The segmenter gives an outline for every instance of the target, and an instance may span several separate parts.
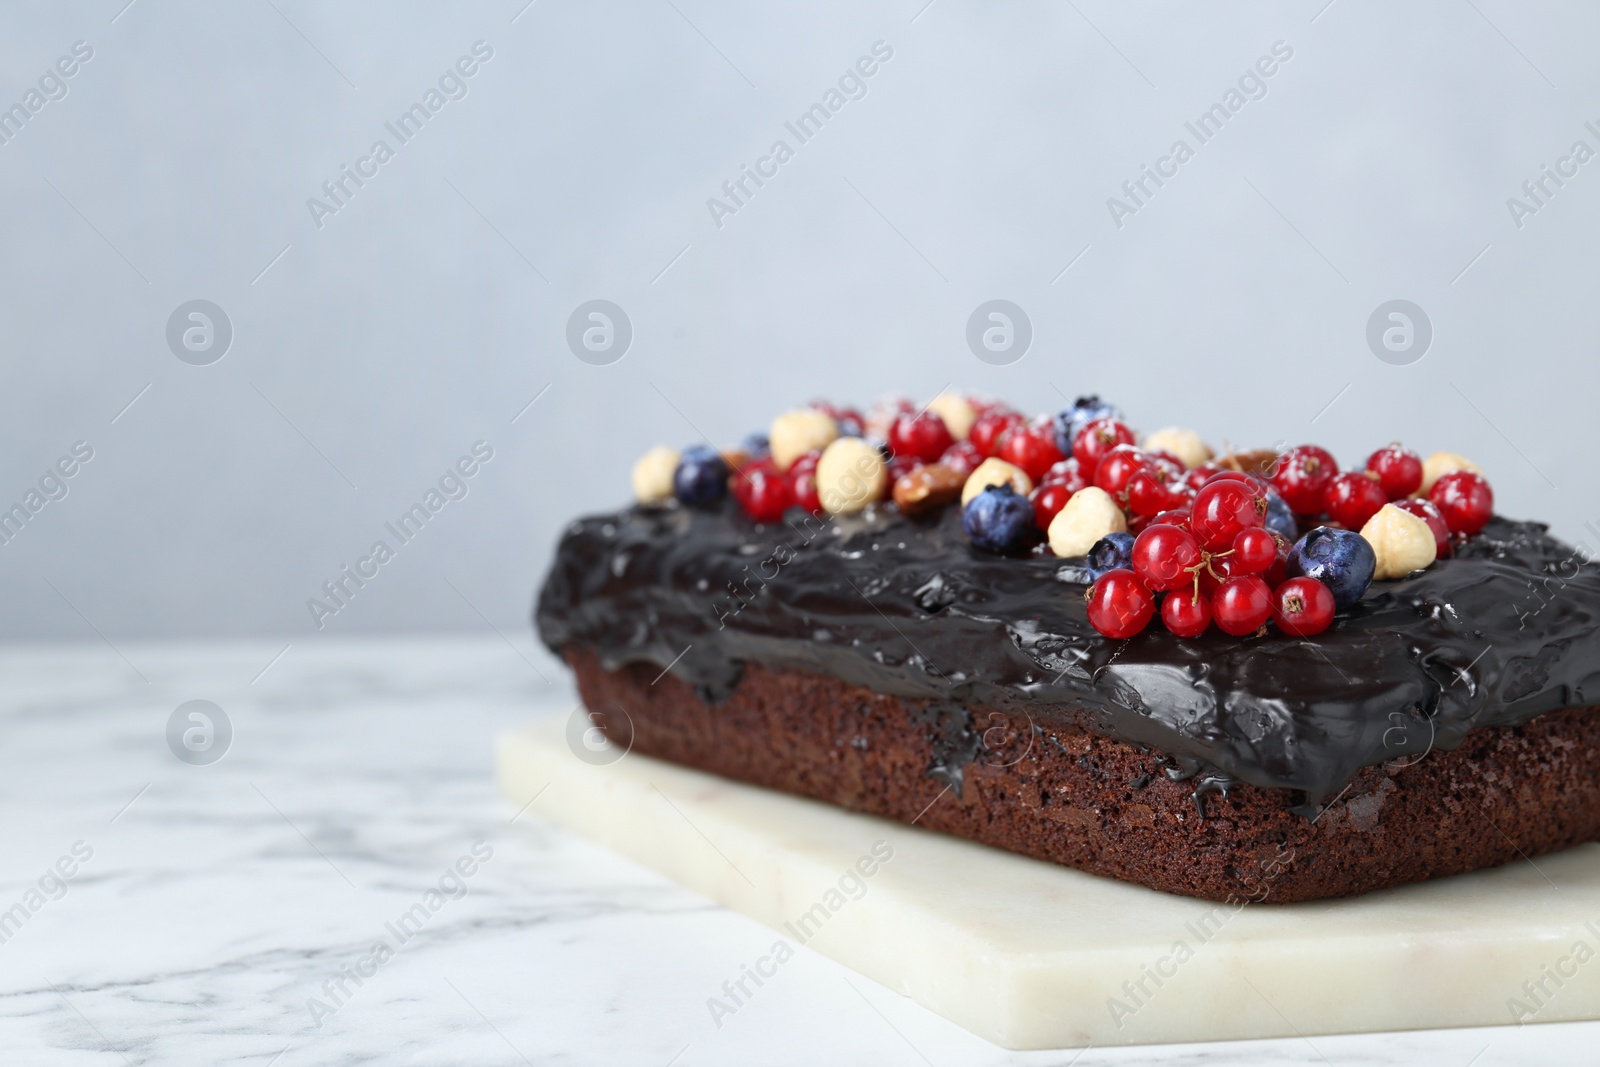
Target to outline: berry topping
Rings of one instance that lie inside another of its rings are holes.
[[[674,494],[681,503],[691,507],[710,508],[718,504],[727,494],[729,470],[726,462],[716,450],[704,445],[693,445],[684,449],[673,477]]]
[[[770,458],[763,458],[747,464],[732,478],[731,491],[742,509],[755,521],[767,523],[779,521],[786,509],[794,503],[794,495],[789,479],[777,470]]]
[[[951,445],[939,459],[940,463],[958,472],[964,477],[971,474],[984,458],[969,440],[960,440]]]
[[[1023,424],[1024,420],[1023,416],[1016,412],[1006,408],[996,408],[981,414],[974,422],[969,432],[968,439],[983,458],[996,456],[1000,438],[1013,427]]]
[[[1106,418],[1121,421],[1124,417],[1121,411],[1113,405],[1103,402],[1096,394],[1077,398],[1073,405],[1055,415],[1054,425],[1058,447],[1065,453],[1071,453],[1078,434],[1086,425],[1097,419]]]
[[[821,450],[813,450],[803,454],[792,463],[787,473],[790,481],[792,495],[796,504],[813,515],[821,514],[822,508],[817,488],[815,473],[816,466],[821,456]]]
[[[1292,543],[1299,537],[1299,527],[1292,510],[1282,496],[1274,489],[1269,487],[1267,491],[1267,512],[1263,523],[1267,529],[1282,536]]]
[[[896,418],[890,428],[887,441],[896,458],[909,458],[931,463],[937,461],[954,442],[954,438],[943,419],[932,411],[925,411],[914,415],[902,415]]]
[[[1191,514],[1189,526],[1202,548],[1209,552],[1223,552],[1231,549],[1238,533],[1243,529],[1262,527],[1267,508],[1265,490],[1250,476],[1229,477],[1225,472],[1215,476],[1198,491],[1190,507]]]
[[[1366,470],[1376,475],[1389,501],[1399,500],[1410,496],[1418,491],[1422,484],[1424,471],[1422,457],[1395,443],[1375,451],[1367,460]]]
[[[1097,418],[1084,425],[1073,440],[1072,453],[1086,472],[1096,471],[1101,459],[1119,445],[1132,445],[1135,440],[1132,430],[1123,423],[1112,418]]]
[[[1262,528],[1245,528],[1236,535],[1232,547],[1232,572],[1238,574],[1259,574],[1269,569],[1278,553],[1279,543],[1272,533]]]
[[[1280,629],[1293,636],[1302,637],[1313,636],[1326,630],[1333,621],[1336,605],[1333,593],[1321,582],[1311,577],[1297,577],[1286,580],[1273,593],[1273,620]]]
[[[1452,547],[1449,528],[1437,506],[1427,499],[1413,498],[1395,502],[1395,506],[1421,518],[1426,522],[1434,536],[1436,544],[1436,558],[1443,559],[1452,556]]]
[[[1493,493],[1487,481],[1479,474],[1466,470],[1460,470],[1442,475],[1433,485],[1428,498],[1438,509],[1451,532],[1458,535],[1470,535],[1479,532],[1487,523],[1493,513]]]
[[[1047,532],[1050,548],[1055,555],[1062,558],[1082,557],[1099,539],[1112,532],[1127,531],[1126,516],[1110,496],[1098,488],[1090,486],[1072,495],[1053,520]]]
[[[1144,581],[1147,587],[1156,591],[1166,591],[1194,585],[1194,571],[1201,563],[1202,555],[1199,545],[1188,531],[1165,524],[1156,524],[1148,527],[1136,536],[1131,555],[1132,568]]]
[[[1401,578],[1430,566],[1436,560],[1437,550],[1435,537],[1427,522],[1419,516],[1390,504],[1386,505],[1361,528],[1361,535],[1372,545],[1376,560],[1374,580],[1391,580]]]
[[[1112,496],[1120,498],[1128,486],[1129,481],[1137,474],[1146,469],[1150,461],[1147,455],[1131,445],[1119,445],[1106,454],[1095,469],[1094,484]]]
[[[1335,476],[1328,484],[1324,510],[1332,520],[1349,529],[1358,530],[1388,502],[1389,497],[1378,481],[1365,473],[1346,472]]]
[[[1050,523],[1072,495],[1071,491],[1059,484],[1045,483],[1035,488],[1029,496],[1034,508],[1036,525],[1041,531],[1048,530]]]
[[[1125,532],[1114,532],[1097,540],[1085,556],[1087,566],[1092,578],[1097,578],[1109,571],[1117,569],[1132,569],[1131,556],[1136,539],[1132,534]]]
[[[1212,620],[1213,611],[1210,599],[1190,590],[1179,590],[1169,594],[1163,601],[1161,607],[1162,620],[1167,629],[1177,636],[1187,638],[1197,637],[1206,631]]]
[[[1273,593],[1264,580],[1254,575],[1243,575],[1229,578],[1220,585],[1212,597],[1213,618],[1219,629],[1233,636],[1242,636],[1260,629],[1273,614]]]
[[[1021,469],[1034,481],[1040,480],[1053,465],[1065,458],[1056,444],[1053,431],[1048,425],[1020,425],[1010,429],[999,443],[999,457]]]
[[[1315,515],[1322,513],[1328,484],[1339,472],[1339,467],[1333,456],[1323,448],[1311,445],[1302,445],[1290,449],[1279,458],[1272,480],[1273,485],[1296,514]]]
[[[965,505],[962,512],[963,528],[974,546],[986,551],[1004,554],[1015,554],[1024,551],[1036,533],[1034,508],[1027,497],[1019,494],[1008,484],[988,486]]]
[[[1197,432],[1189,429],[1170,427],[1154,432],[1146,437],[1143,443],[1144,450],[1154,453],[1158,452],[1170,455],[1183,469],[1196,468],[1210,461],[1213,455],[1212,451]]]
[[[676,469],[680,461],[680,453],[665,446],[656,446],[638,460],[632,470],[632,484],[637,501],[642,504],[657,504],[671,499],[674,494],[674,481]]]
[[[1132,570],[1116,569],[1107,572],[1095,580],[1088,593],[1087,614],[1090,622],[1101,635],[1115,639],[1125,639],[1140,633],[1153,617],[1155,605],[1154,596]]]
[[[1130,478],[1123,495],[1127,502],[1128,509],[1136,516],[1148,518],[1177,507],[1186,500],[1169,488],[1169,483],[1163,480],[1166,473],[1159,465],[1152,465],[1141,469]]]
[[[1295,544],[1288,557],[1287,570],[1290,577],[1309,577],[1317,579],[1329,588],[1338,607],[1343,608],[1356,603],[1367,590],[1376,568],[1376,558],[1373,548],[1358,532],[1322,526],[1310,531]]]
[[[1089,486],[1091,482],[1083,473],[1081,465],[1075,457],[1069,457],[1052,465],[1041,480],[1046,483],[1061,485],[1073,493]]]

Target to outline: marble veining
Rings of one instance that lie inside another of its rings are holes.
[[[1594,1023],[1055,1053],[1006,1053],[808,949],[744,1011],[716,1027],[704,1003],[729,975],[772,942],[765,929],[596,846],[539,822],[537,802],[522,814],[499,799],[489,766],[494,735],[537,714],[564,714],[575,702],[562,670],[525,644],[548,683],[498,637],[297,644],[252,685],[282,642],[176,645],[18,645],[0,649],[0,792],[6,817],[0,872],[0,1063],[36,1065],[251,1064],[280,1067],[343,1064],[1041,1064],[1497,1064],[1580,1059],[1600,1036]],[[166,720],[180,702],[211,699],[229,715],[235,733],[226,756],[208,767],[182,763],[166,748]],[[387,959],[370,965],[378,941],[391,946]]]

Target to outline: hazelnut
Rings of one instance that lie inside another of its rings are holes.
[[[838,426],[834,419],[825,412],[813,409],[798,409],[779,416],[772,422],[769,431],[769,446],[772,459],[779,470],[786,471],[794,461],[807,452],[824,448],[839,437]]]
[[[919,467],[903,475],[894,483],[892,495],[894,503],[907,515],[923,514],[953,502],[960,497],[966,479],[955,469],[937,463]]]
[[[1423,481],[1415,495],[1426,498],[1435,483],[1446,474],[1462,470],[1482,474],[1481,468],[1465,457],[1458,454],[1440,451],[1432,454],[1423,463]]]
[[[832,514],[848,514],[861,511],[868,504],[881,498],[886,487],[887,471],[884,459],[876,448],[860,438],[840,437],[827,445],[818,461],[815,475],[818,497],[824,509]]]
[[[1431,565],[1436,560],[1437,542],[1425,519],[1388,503],[1368,520],[1359,532],[1371,545],[1376,557],[1374,580],[1394,580]]]
[[[1032,480],[1020,468],[997,458],[991,457],[982,461],[966,479],[960,497],[963,507],[990,485],[1009,484],[1020,495],[1027,496],[1033,489]]]
[[[1100,488],[1091,486],[1074,493],[1051,522],[1047,534],[1051,550],[1059,558],[1073,558],[1085,556],[1099,539],[1112,532],[1126,532],[1127,526],[1123,512],[1110,495]]]
[[[976,413],[970,402],[960,395],[949,393],[942,393],[929,403],[928,409],[940,416],[951,434],[957,441],[966,439],[976,418]]]
[[[1179,459],[1187,468],[1192,469],[1210,461],[1214,454],[1197,432],[1189,429],[1170,427],[1150,433],[1144,440],[1142,448],[1147,451],[1166,451]]]
[[[674,494],[674,473],[680,461],[680,454],[677,450],[664,446],[656,446],[638,460],[632,468],[632,486],[636,498],[640,504],[654,504],[670,499]]]

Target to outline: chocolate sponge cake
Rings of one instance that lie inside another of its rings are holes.
[[[570,525],[536,605],[541,639],[573,667],[584,702],[613,743],[657,757],[1177,894],[1282,903],[1343,895],[1478,869],[1600,838],[1600,643],[1600,578],[1541,525],[1482,515],[1477,473],[1418,469],[1416,491],[1431,474],[1437,508],[1412,508],[1431,542],[1441,516],[1452,521],[1436,544],[1420,545],[1388,496],[1353,531],[1325,512],[1305,510],[1305,453],[1227,478],[1206,458],[1120,444],[1136,474],[1162,464],[1174,507],[1142,515],[1125,487],[1097,488],[1075,439],[1097,425],[1015,422],[995,438],[940,411],[952,439],[920,443],[896,416],[883,443],[865,440],[885,469],[854,459],[844,479],[828,475],[832,441],[809,440],[780,467],[782,428],[737,455],[685,454],[671,464],[672,498],[635,469],[640,505]],[[995,455],[1029,460],[1014,435],[1059,430],[1037,480],[1007,459],[1006,486],[969,484]],[[1121,513],[1079,554],[1056,554],[1089,507],[1063,521],[1074,498],[1100,508],[1099,493]],[[1026,502],[1031,531],[998,549],[983,522],[1003,523],[1008,493]],[[961,487],[968,501],[910,502],[907,480],[935,465],[938,485]],[[1241,531],[1271,524],[1279,552],[1253,576]],[[1160,545],[1190,551],[1173,529],[1194,540],[1203,559],[1165,578]],[[1203,610],[1214,623],[1187,637],[1182,618]],[[1229,511],[1231,497],[1206,485],[1245,486],[1245,506]],[[1263,594],[1271,610],[1245,633],[1230,632],[1251,621]],[[1110,617],[1105,604],[1117,582],[1127,596]],[[1318,630],[1314,608],[1324,594],[1327,589],[1329,619]],[[1292,541],[1282,526],[1325,522]],[[1065,500],[1037,508],[1047,485]],[[1133,635],[1106,636],[1143,614]],[[837,428],[852,430],[849,414],[828,413]],[[1174,624],[1165,605],[1177,597],[1184,611]],[[1317,556],[1318,536],[1340,552]],[[1381,485],[1388,468],[1361,476]]]

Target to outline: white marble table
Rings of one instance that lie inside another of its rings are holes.
[[[316,1064],[901,1064],[1435,1064],[1471,1067],[1536,1062],[1593,1062],[1600,1022],[1059,1053],[1006,1053],[807,949],[720,1029],[704,1006],[726,977],[771,942],[766,930],[599,848],[500,802],[489,771],[492,736],[534,714],[571,708],[569,683],[526,645],[518,652],[491,638],[298,644],[258,677],[284,644],[15,646],[0,650],[0,791],[5,819],[0,871],[0,1059],[6,1065],[249,1064],[301,1067]],[[181,763],[166,746],[166,720],[181,702],[206,698],[226,710],[235,732],[226,756],[208,767]],[[445,876],[459,862],[473,874]]]

